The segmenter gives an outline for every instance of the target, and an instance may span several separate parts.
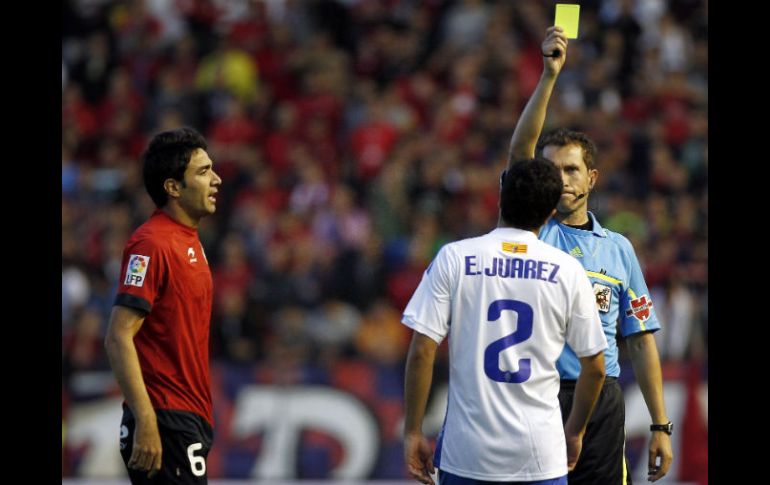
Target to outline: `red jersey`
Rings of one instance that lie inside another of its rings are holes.
[[[161,210],[156,210],[151,217],[133,233],[123,253],[121,279],[114,304],[138,309],[148,313],[134,340],[145,384],[154,409],[182,410],[196,413],[213,425],[211,395],[209,377],[209,334],[213,294],[212,276],[196,229],[184,225],[174,220]]]

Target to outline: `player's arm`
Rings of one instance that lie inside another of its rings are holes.
[[[115,304],[113,308],[105,340],[105,346],[109,361],[117,381],[127,403],[136,419],[136,427],[132,454],[127,467],[149,471],[148,477],[153,477],[161,467],[162,446],[155,412],[152,406],[142,375],[139,361],[133,339],[143,324],[146,315],[139,310]]]
[[[541,53],[551,54],[557,48],[562,54],[558,57],[543,57],[544,68],[536,88],[529,100],[515,128],[511,141],[508,169],[513,160],[534,157],[537,143],[543,127],[549,101],[558,76],[566,60],[567,39],[561,27],[554,26],[547,28],[546,37],[541,46]]]
[[[410,475],[420,482],[433,485],[434,483],[430,476],[434,471],[431,446],[423,435],[422,430],[422,424],[432,381],[433,369],[438,343],[421,333],[414,331],[407,358],[405,377],[405,442],[404,446],[405,460]]]
[[[627,337],[627,346],[636,378],[638,382],[653,423],[658,424],[666,424],[669,420],[664,406],[662,383],[662,375],[658,350],[652,332],[641,332],[632,334]],[[673,454],[669,435],[660,431],[652,431],[648,460],[648,477],[651,481],[655,481],[666,475],[672,462]],[[660,457],[660,466],[656,462],[658,457]]]
[[[580,358],[581,370],[576,383],[573,404],[568,418],[565,424],[565,436],[567,441],[568,459],[568,471],[574,470],[582,448],[582,438],[585,433],[588,422],[598,398],[605,379],[605,369],[604,352],[603,350],[594,355]]]

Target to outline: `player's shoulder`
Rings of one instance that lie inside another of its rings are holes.
[[[563,268],[565,268],[571,271],[582,272],[584,271],[583,267],[578,260],[571,255],[556,247],[541,240],[534,241],[532,247],[537,250],[539,258],[543,258],[560,265]]]
[[[170,228],[160,218],[152,217],[146,221],[134,230],[128,242],[127,246],[135,246],[140,245],[144,247],[162,249],[169,247],[172,241]]]
[[[462,239],[447,243],[441,248],[439,252],[444,252],[446,257],[451,257],[458,258],[469,255],[480,255],[491,251],[499,246],[500,240],[500,236],[491,233],[481,235]]]
[[[470,241],[478,238],[471,238],[448,242],[439,248],[436,254],[435,260],[440,258],[449,261],[458,260],[462,254],[466,253],[475,246]]]
[[[488,243],[488,235],[481,235],[483,236],[472,237],[449,242],[443,245],[438,251],[434,260],[442,260],[450,264],[454,263],[458,264],[465,256],[481,254]]]
[[[490,239],[489,234],[485,234],[483,235],[466,238],[450,242],[446,244],[440,249],[445,250],[452,252],[457,252],[465,249],[472,248],[479,248],[483,244]]]
[[[544,241],[538,239],[530,243],[531,247],[537,251],[541,254],[554,259],[561,259],[568,260],[571,256],[560,249]]]

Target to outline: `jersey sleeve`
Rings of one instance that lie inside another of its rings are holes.
[[[402,323],[416,331],[425,335],[440,344],[448,333],[451,314],[451,299],[457,279],[455,275],[457,269],[452,263],[451,252],[448,246],[444,246],[439,252],[433,261],[424,272],[422,279],[406,307],[402,317]]]
[[[114,304],[137,309],[149,313],[156,298],[161,290],[165,285],[167,274],[167,267],[165,258],[161,249],[157,244],[145,239],[137,241],[126,246],[123,256],[119,284]]]
[[[622,238],[620,242],[623,249],[629,277],[628,283],[623,287],[619,302],[620,306],[619,310],[620,332],[623,337],[636,333],[647,331],[656,331],[661,328],[639,263],[632,245],[627,239]]]
[[[607,348],[607,341],[596,306],[594,293],[589,280],[582,269],[575,273],[573,299],[566,335],[566,340],[570,347],[578,357],[584,357],[594,355]]]

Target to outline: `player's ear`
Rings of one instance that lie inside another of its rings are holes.
[[[589,190],[593,190],[594,187],[598,179],[598,170],[594,169],[590,169],[588,173],[589,177]]]
[[[169,178],[164,181],[164,188],[168,195],[173,198],[178,198],[181,194],[181,187],[183,186],[182,182],[172,178]]]

